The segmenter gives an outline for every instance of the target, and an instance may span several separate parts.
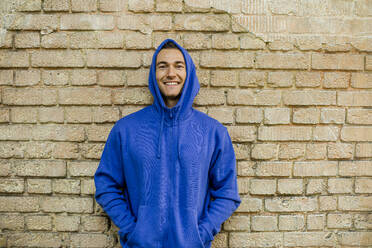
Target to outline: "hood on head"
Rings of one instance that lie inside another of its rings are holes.
[[[182,92],[179,100],[174,107],[177,111],[177,115],[181,115],[185,113],[191,109],[195,96],[197,95],[200,88],[200,85],[196,73],[195,66],[189,53],[175,41],[171,39],[166,39],[160,44],[156,50],[153,55],[152,62],[150,69],[149,78],[149,87],[150,91],[154,98],[154,103],[156,107],[160,112],[166,109],[171,109],[166,106],[157,83],[156,78],[156,62],[157,56],[161,49],[167,42],[171,42],[175,44],[182,53],[186,64],[186,77]]]

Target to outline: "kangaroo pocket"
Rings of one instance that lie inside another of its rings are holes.
[[[132,248],[156,248],[160,247],[160,227],[159,225],[160,221],[160,217],[151,206],[140,205],[139,207],[136,225],[132,232],[128,236],[127,242],[125,247]]]
[[[203,248],[205,247],[201,239],[199,231],[197,215],[195,210],[190,208],[186,208],[179,211],[173,211],[173,224],[171,221],[168,244],[169,244],[169,247],[186,248]]]

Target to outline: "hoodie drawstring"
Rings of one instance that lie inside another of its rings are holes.
[[[161,122],[159,135],[158,140],[158,147],[157,158],[160,158],[161,156],[161,142],[163,130],[164,122],[164,112],[165,111],[161,110]]]

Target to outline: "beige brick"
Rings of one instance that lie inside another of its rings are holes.
[[[101,157],[104,146],[104,144],[81,144],[79,150],[80,148],[81,153],[84,158],[93,159],[100,159]]]
[[[120,11],[122,10],[124,6],[124,2],[121,0],[99,0],[99,7],[100,11],[105,12],[115,12]]]
[[[44,85],[59,85],[57,86],[67,85],[69,80],[69,72],[65,70],[44,70],[43,69],[41,78]]]
[[[0,70],[0,85],[12,85],[13,83],[13,71],[11,70]]]
[[[156,3],[156,11],[159,12],[182,12],[183,2],[182,0],[157,0]]]
[[[43,9],[46,11],[68,11],[69,9],[69,1],[67,0],[44,0],[43,3]]]
[[[369,232],[339,232],[338,236],[339,238],[339,243],[345,246],[346,245],[361,247],[364,246],[370,246],[370,245],[372,242],[372,232],[368,231]]]
[[[355,182],[355,192],[358,193],[372,193],[372,180],[367,178],[357,178]]]
[[[17,214],[1,214],[0,217],[0,229],[15,230],[23,230],[24,228],[24,216]]]
[[[46,34],[41,36],[41,47],[46,48],[67,48],[68,46],[68,37],[66,33],[56,32],[52,32],[54,33]]]
[[[312,88],[320,86],[321,82],[322,82],[321,73],[317,72],[297,72],[295,78],[296,76],[296,84],[295,82],[296,87],[301,88],[309,87]]]
[[[372,124],[372,109],[348,109],[347,114],[347,123],[353,124],[357,124],[368,125]]]
[[[116,104],[149,104],[153,102],[153,98],[148,89],[144,88],[127,88],[123,89],[115,90],[113,92],[113,103]]]
[[[325,161],[327,162],[319,161],[315,161],[311,162],[296,162],[294,163],[293,174],[294,176],[309,177],[316,176],[314,177],[323,176],[336,176],[337,174],[337,162],[335,161]]]
[[[372,213],[368,213],[366,214],[355,214],[353,220],[354,218],[354,225],[356,229],[371,229],[372,225]]]
[[[78,231],[80,222],[80,216],[57,216],[59,215],[55,216],[55,222],[54,220],[56,230],[59,231]]]
[[[14,85],[19,86],[30,86],[37,85],[40,81],[40,71],[38,70],[34,70],[30,69],[32,70],[20,70],[16,71]]]
[[[8,30],[42,30],[46,28],[53,30],[56,30],[58,26],[59,21],[58,20],[58,16],[56,15],[42,14],[25,14],[27,15],[15,14],[17,15],[9,16],[10,18],[14,18],[15,21],[14,21],[9,25]]]
[[[340,178],[330,178],[328,181],[328,192],[331,193],[351,193],[352,191],[353,182],[352,179]]]
[[[252,149],[251,152],[251,156],[253,159],[266,160],[272,159],[277,157],[277,151],[278,149],[276,144],[255,144]]]
[[[128,49],[148,49],[152,47],[152,41],[151,36],[147,34],[143,34],[139,32],[127,32],[125,35],[125,47]]]
[[[120,86],[124,85],[125,79],[125,75],[124,71],[120,70],[101,70],[103,71],[98,71],[98,84],[104,86]]]
[[[112,128],[112,127],[111,123],[110,125],[106,125],[102,126],[101,125],[97,126],[96,125],[87,127],[86,130],[87,137],[89,141],[106,141],[109,133]]]
[[[130,11],[137,12],[152,12],[154,9],[154,4],[155,6],[154,0],[128,0],[128,8]]]
[[[83,67],[85,64],[84,57],[80,51],[72,50],[60,50],[56,51],[46,50],[41,50],[39,51],[32,51],[31,56],[31,65],[34,67]]]
[[[236,86],[239,80],[238,77],[239,77],[239,73],[236,71],[219,70],[217,71],[212,71],[211,74],[211,85],[214,86]]]
[[[209,70],[199,69],[197,71],[197,75],[199,82],[202,87],[207,86],[209,85],[210,79],[210,72]],[[147,78],[146,81],[147,83]]]
[[[51,154],[54,148],[54,144],[50,142],[26,142],[25,145],[24,149],[25,153],[24,153],[26,158],[50,158],[51,156]]]
[[[208,12],[208,9],[211,8],[212,4],[212,2],[211,1],[203,0],[199,1],[189,0],[185,0],[185,9],[189,12]]]
[[[372,56],[366,56],[365,69],[368,70],[372,70]]]
[[[33,128],[31,133],[34,140],[45,140],[66,141],[83,141],[84,139],[84,131],[83,127],[75,125],[67,125],[49,124],[46,124],[42,125],[38,125]]]
[[[303,157],[304,157],[305,151],[305,144],[295,143],[283,143],[285,144],[280,144],[279,149],[279,159],[297,159]]]
[[[0,45],[1,48],[12,48],[13,46],[13,32],[4,32],[4,30],[1,36]]]
[[[93,122],[100,123],[112,122],[116,122],[119,118],[119,110],[118,108],[106,107],[95,107],[91,110],[93,110]]]
[[[0,123],[6,123],[10,121],[10,109],[6,109],[2,108],[4,109],[0,109]]]
[[[86,180],[81,180],[81,193],[87,195],[94,195],[95,193],[95,185],[94,180],[90,179],[84,179]]]
[[[0,151],[0,157],[2,158],[6,158],[8,159],[13,157],[14,158],[24,158],[24,146],[18,142],[14,141],[15,142],[1,142]],[[9,174],[10,172],[10,161],[9,163],[5,163],[4,160],[0,160],[1,161],[0,164],[2,166],[4,166],[5,172],[3,173],[7,174],[3,176],[5,176]],[[9,166],[9,169],[5,169],[8,168]]]
[[[364,17],[367,17],[372,15],[372,10],[371,12],[372,5],[370,1],[366,0],[362,0],[355,3],[355,11],[356,15]]]
[[[363,70],[364,66],[364,56],[362,55],[346,54],[312,54],[312,68],[315,69],[321,69],[344,70]]]
[[[66,121],[69,123],[88,123],[92,122],[92,109],[89,107],[66,107],[65,110]]]
[[[16,107],[10,109],[10,118],[13,124],[14,123],[36,123],[38,115],[37,110],[36,108],[28,107]]]
[[[139,70],[129,70],[125,71],[125,72],[127,79],[127,85],[132,86],[147,86],[148,84],[148,82],[149,70],[141,69],[137,69]]]
[[[249,178],[238,178],[237,180],[239,192],[239,194],[245,194],[249,193]]]
[[[32,233],[12,233],[8,238],[8,244],[12,247],[60,247],[62,244],[62,238],[60,234],[52,233],[38,233],[34,232]]]
[[[334,124],[343,124],[345,121],[345,109],[327,108],[322,108],[321,110],[320,117],[320,121],[321,123]]]
[[[259,50],[264,49],[266,45],[264,41],[260,39],[255,37],[251,37],[250,35],[246,35],[242,34],[244,35],[240,37],[240,48],[242,49]]]
[[[290,120],[290,109],[288,108],[265,108],[264,111],[264,123],[267,124],[289,124]]]
[[[22,179],[4,179],[0,178],[0,192],[3,193],[23,193],[24,191],[24,180]]]
[[[2,67],[6,68],[7,67],[28,67],[29,65],[29,53],[23,50],[12,51],[8,50],[0,50],[0,68]]]
[[[370,73],[352,73],[351,78],[351,86],[354,88],[372,88],[372,74]]]
[[[124,34],[116,32],[102,31],[86,31],[84,32],[72,32],[70,35],[70,47],[73,48],[124,48]]]
[[[87,50],[87,63],[88,67],[123,67],[136,68],[141,65],[141,54],[137,52],[131,51],[104,50],[93,51]]]
[[[278,221],[276,216],[253,216],[252,219],[252,226],[251,224],[252,231],[277,231],[278,229]]]
[[[251,180],[250,181],[250,193],[254,195],[271,195],[275,194],[276,190],[276,180],[264,179],[253,179]]]
[[[356,152],[355,156],[359,158],[367,158],[372,157],[372,144],[370,143],[359,143],[357,144],[356,145]]]
[[[276,51],[289,51],[293,49],[293,44],[291,42],[283,40],[275,40],[271,42],[270,41],[268,46],[269,50]]]
[[[238,108],[236,114],[236,122],[239,123],[261,123],[263,119],[263,113],[262,109],[258,108],[253,108],[247,107],[245,108]]]
[[[372,162],[370,161],[341,161],[339,165],[339,174],[342,176],[372,176]]]
[[[180,30],[201,31],[225,31],[229,30],[230,20],[229,16],[225,14],[216,15],[206,14],[177,14],[174,21],[176,30]]]
[[[23,160],[16,163],[15,162],[14,168],[16,175],[21,176],[34,177],[32,176],[43,177],[65,177],[66,175],[66,167],[65,162],[56,160],[55,161],[51,160]]]
[[[325,192],[326,187],[326,183],[325,183],[324,179],[310,179],[307,181],[306,190],[306,194],[309,195],[316,194],[320,194],[324,192]]]
[[[254,173],[255,163],[252,161],[239,161],[237,164],[237,172],[238,176],[254,176],[255,172]]]
[[[88,104],[92,105],[111,104],[111,91],[110,89],[100,88],[65,88],[63,89],[59,89],[59,100],[60,104],[64,104],[71,105],[69,104],[80,105],[84,105]]]
[[[155,30],[170,30],[172,27],[172,17],[167,15],[160,15],[138,14],[124,14],[119,17],[117,21],[117,25],[119,29],[132,30],[137,30],[143,33],[149,34]]]
[[[273,88],[284,87],[290,87],[293,85],[294,77],[293,73],[291,72],[287,72],[282,71],[278,72],[269,72],[268,77],[268,86]]]
[[[0,176],[9,176],[11,174],[11,170],[12,164],[9,160],[4,160],[0,159]],[[0,144],[3,145],[3,143]]]
[[[85,234],[73,233],[75,234],[71,234],[71,246],[74,247],[103,247],[107,246],[109,247],[113,246],[113,239],[109,236],[105,234],[97,234],[89,233]]]
[[[61,15],[60,20],[61,24],[60,29],[63,30],[111,30],[113,29],[115,24],[114,21],[114,17],[109,15],[85,14],[81,13],[83,14],[69,14]]]
[[[304,54],[297,53],[287,54],[283,54],[279,53],[275,54],[261,53],[256,56],[256,64],[257,68],[270,69],[307,69],[309,66],[309,57]]]
[[[253,66],[254,57],[253,53],[249,52],[235,51],[206,51],[201,53],[200,66],[204,67],[221,68],[252,68]]]
[[[337,99],[337,104],[341,106],[366,106],[364,107],[372,106],[372,100],[371,102],[372,96],[372,92],[362,91],[354,91],[352,92],[338,92]]]
[[[231,105],[266,105],[264,106],[276,105],[280,103],[281,97],[281,92],[276,91],[272,90],[260,90],[256,91],[252,90],[233,89],[228,91],[227,96],[227,103]]]
[[[229,231],[249,231],[250,225],[250,220],[249,216],[231,216],[223,225],[223,229]]]
[[[221,105],[225,103],[225,92],[221,89],[212,89],[202,88],[199,92],[195,99],[195,104],[200,105]]]
[[[336,228],[340,229],[345,228],[350,228],[352,224],[352,216],[349,214],[328,214],[327,217],[327,227],[330,228]]]
[[[284,197],[278,198],[274,198],[266,199],[265,202],[265,208],[270,212],[292,212],[297,211],[302,212],[313,211],[317,209],[317,199],[312,197],[289,197],[291,198]]]
[[[68,171],[70,176],[75,177],[82,177],[87,176],[91,177],[95,175],[94,174],[98,166],[98,164],[97,162],[79,161],[72,161],[68,162]]]
[[[301,230],[304,228],[305,224],[304,216],[300,215],[280,215],[279,218],[279,230],[290,231]]]
[[[107,230],[108,226],[108,218],[100,216],[82,216],[81,220],[81,224],[83,229],[83,231],[92,232],[102,232]]]
[[[88,70],[80,69],[82,70],[77,69],[79,70],[72,70],[71,73],[71,85],[92,85],[96,84],[97,80],[96,71],[94,70]]]
[[[47,231],[52,229],[51,217],[49,216],[33,215],[35,216],[26,216],[25,219],[26,226],[27,230],[28,230]]]
[[[235,34],[213,34],[212,37],[212,48],[219,49],[234,49],[239,48],[240,44],[239,40],[239,36]]]
[[[335,126],[315,126],[313,129],[313,140],[318,141],[335,141],[338,139],[339,135],[339,127]]]
[[[185,33],[184,37],[183,35],[184,48],[189,49],[207,49],[211,48],[212,44],[211,46],[212,39],[211,41],[211,36],[203,33]]]
[[[234,150],[236,154],[236,159],[247,159],[249,158],[250,150],[250,145],[246,144],[235,144],[237,143],[233,144]]]
[[[319,196],[319,209],[322,211],[332,210],[336,210],[337,206],[337,197],[335,196]]]
[[[308,215],[307,218],[307,230],[312,230],[310,231],[317,230],[322,230],[324,229],[325,217],[323,214],[314,214],[312,215]]]
[[[339,206],[339,210],[343,210],[360,211],[370,211],[372,204],[372,197],[370,196],[339,196],[338,201]]]
[[[371,51],[372,49],[371,42],[371,38],[369,37],[353,37],[350,42],[353,47],[359,51]]]
[[[31,126],[26,124],[22,125],[20,124],[14,124],[12,125],[0,126],[0,140],[29,140],[30,138]]]
[[[289,105],[335,105],[336,103],[336,92],[327,91],[311,90],[304,90],[300,91],[296,90],[291,90],[293,91],[288,91],[284,92],[283,97],[284,104]]]
[[[336,235],[325,232],[287,232],[285,233],[284,234],[284,245],[287,247],[327,247],[325,246],[331,247],[335,247],[337,242]]]
[[[233,122],[234,117],[233,114],[233,109],[229,108],[211,108],[209,109],[208,110],[208,115],[215,119],[224,124],[232,124]]]
[[[26,197],[6,196],[0,196],[0,212],[35,212],[39,211],[39,199],[36,197]]]
[[[299,141],[310,140],[311,136],[311,127],[291,126],[260,126],[258,129],[258,140],[263,141]]]
[[[353,156],[354,147],[352,144],[336,143],[330,143],[327,148],[328,152],[328,158],[333,159],[351,159]]]
[[[278,182],[278,190],[279,194],[294,195],[303,193],[303,180],[301,179],[279,179]]]
[[[52,193],[52,187],[51,180],[49,179],[27,179],[27,192],[33,194],[31,193],[42,194],[47,194]]]
[[[80,180],[70,179],[61,179],[53,181],[53,192],[57,193],[66,194],[80,194]]]
[[[368,141],[372,141],[372,127],[370,126],[346,126],[342,128],[341,133],[341,140],[344,141],[361,141],[359,142]]]
[[[45,212],[51,212],[56,213],[60,212],[77,213],[92,213],[93,209],[93,200],[89,198],[83,198],[61,197],[45,197],[41,199],[40,200],[40,205],[41,209]]]
[[[240,77],[239,86],[244,87],[262,87],[265,85],[266,79],[266,72],[258,71],[240,71],[239,76]]]
[[[233,142],[251,142],[255,140],[256,138],[256,134],[257,132],[256,127],[252,126],[229,126],[228,129],[228,131],[230,135]]]
[[[78,144],[74,143],[66,142],[56,142],[58,143],[54,143],[54,147],[52,153],[52,157],[55,158],[61,158],[66,159],[75,158],[75,159],[79,157],[79,153]]]
[[[324,78],[323,87],[326,88],[348,88],[350,80],[350,73],[340,72],[327,72],[324,74]]]
[[[41,11],[41,0],[23,0],[18,2],[17,11]]]
[[[37,32],[24,32],[20,33],[17,33],[15,36],[14,40],[14,44],[16,48],[35,48],[40,47],[40,34]]]
[[[71,8],[72,12],[93,12],[97,10],[97,5],[96,0],[72,0],[71,3]]]
[[[44,107],[38,109],[39,120],[41,123],[52,122],[59,123],[63,123],[64,119],[64,112],[63,108],[55,107]]]
[[[286,177],[291,175],[292,173],[292,163],[290,162],[261,162],[256,165],[256,175],[259,176],[266,176],[270,177],[272,176],[279,177]]]
[[[229,246],[232,247],[274,247],[282,243],[282,239],[283,235],[281,233],[275,232],[257,232],[253,233],[243,232],[232,232],[229,237]]]
[[[237,209],[236,212],[258,212],[263,209],[262,208],[263,203],[262,199],[250,197],[242,197],[241,199],[241,203]]]

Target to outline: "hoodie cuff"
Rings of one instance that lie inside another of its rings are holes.
[[[135,222],[131,222],[133,223],[129,226],[124,228],[121,228],[118,232],[120,239],[125,242],[126,241],[129,234],[134,230],[136,222],[135,224]]]
[[[199,222],[199,232],[202,240],[204,244],[210,243],[214,238],[213,233],[212,235],[213,226],[208,220],[208,218],[202,218],[204,219]]]

